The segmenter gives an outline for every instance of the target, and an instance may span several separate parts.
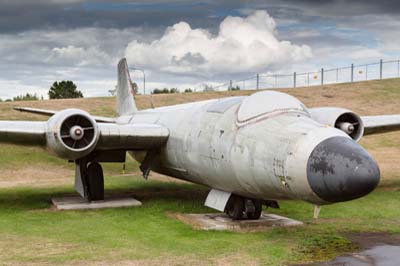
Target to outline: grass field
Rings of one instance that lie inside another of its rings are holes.
[[[73,165],[51,156],[39,148],[8,145],[0,145],[0,265],[225,265],[283,265],[329,259],[339,254],[358,249],[345,235],[352,232],[381,232],[400,233],[400,132],[364,137],[362,142],[377,159],[381,167],[383,180],[376,191],[360,200],[323,207],[319,221],[312,220],[313,206],[302,202],[290,201],[281,202],[281,209],[273,212],[304,221],[306,225],[298,228],[276,229],[260,233],[207,232],[194,230],[167,215],[172,212],[197,213],[210,212],[202,205],[207,193],[206,188],[157,176],[152,180],[145,181],[139,176],[136,163],[130,159],[127,164],[127,175],[121,175],[122,164],[109,164],[105,165],[107,193],[130,193],[144,202],[142,207],[95,211],[77,211],[59,212],[51,210],[49,202],[52,197],[73,193]],[[338,106],[350,108],[362,115],[400,113],[400,79],[285,90],[283,90],[301,99],[308,107],[323,106]],[[0,103],[0,119],[46,119],[41,117],[11,111],[13,105],[21,105],[52,109],[75,107],[85,109],[96,115],[114,115],[115,98],[97,98],[76,100]],[[251,91],[198,93],[172,95],[153,95],[154,106],[160,106],[233,95],[251,94]],[[150,96],[137,96],[139,108],[149,108]]]

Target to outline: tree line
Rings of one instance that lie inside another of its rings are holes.
[[[82,98],[84,97],[82,92],[78,90],[76,84],[75,85],[72,81],[66,80],[59,82],[57,81],[53,83],[48,92],[49,99],[57,99],[78,98]],[[28,93],[27,93],[15,97],[4,100],[5,102],[18,101],[31,101],[44,100],[43,96],[40,96],[35,93],[34,94]],[[2,98],[1,100],[0,98],[0,102],[3,102]]]
[[[78,90],[76,84],[69,80],[64,80],[60,82],[55,81],[50,88],[48,92],[49,99],[59,99],[80,98],[84,97],[82,92]],[[6,99],[5,102],[18,101],[31,101],[44,100],[43,96],[40,96],[36,94],[27,93],[8,99]],[[166,88],[160,89],[156,88],[150,93],[155,94],[168,94],[181,93],[177,88],[169,88],[171,89]],[[210,85],[205,85],[204,90],[205,92],[210,91],[216,90]],[[138,94],[138,87],[136,83],[132,83],[132,89]],[[229,90],[233,91],[240,90],[240,86],[230,87]],[[190,88],[188,88],[183,91],[185,93],[191,93],[194,91]],[[0,97],[0,102],[4,102],[3,101]]]

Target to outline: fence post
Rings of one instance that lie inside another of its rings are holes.
[[[307,76],[307,85],[309,88],[310,84],[310,74],[308,71]]]
[[[296,72],[294,72],[294,88],[296,88]]]
[[[400,60],[398,60],[397,64],[398,62],[397,67],[398,76],[400,79]]]
[[[230,80],[229,84],[228,91],[231,91],[232,87],[232,80]]]
[[[383,74],[383,61],[381,58],[380,63],[380,80],[382,80]]]
[[[321,85],[324,85],[324,68],[321,68]]]
[[[365,71],[366,81],[368,80],[368,65],[367,63]]]
[[[256,80],[257,78],[256,85],[257,90],[259,90],[259,73],[257,73]]]
[[[351,83],[353,83],[354,79],[354,64],[351,64]]]
[[[336,83],[338,83],[338,78],[339,74],[338,76],[339,72],[339,70],[337,67],[336,72]]]
[[[277,88],[277,74],[275,74],[275,88]]]

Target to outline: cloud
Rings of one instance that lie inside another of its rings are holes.
[[[245,18],[229,16],[222,21],[217,35],[212,35],[208,30],[199,28],[194,29],[186,22],[180,22],[167,29],[162,37],[151,42],[142,42],[135,40],[131,41],[124,52],[129,60],[137,67],[169,73],[178,74],[189,74],[203,76],[212,76],[220,74],[252,73],[269,69],[278,69],[284,65],[305,60],[312,57],[311,47],[304,45],[295,45],[288,41],[279,40],[275,20],[265,11],[257,11]]]
[[[106,63],[111,61],[113,59],[109,55],[95,46],[86,48],[82,47],[78,47],[71,45],[64,47],[57,47],[53,48],[49,56],[46,61],[51,62],[58,62],[62,61],[66,65],[84,66],[91,65],[98,65],[102,63],[106,64]]]

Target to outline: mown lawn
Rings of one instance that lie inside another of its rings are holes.
[[[316,223],[312,218],[313,206],[302,202],[287,201],[281,203],[281,209],[269,211],[304,221],[306,225],[298,228],[272,229],[266,232],[254,233],[210,232],[196,230],[168,216],[172,212],[195,213],[211,212],[203,204],[207,191],[203,186],[142,180],[138,177],[107,177],[107,192],[112,193],[129,193],[142,200],[143,206],[130,208],[89,211],[53,211],[49,203],[52,197],[65,195],[74,192],[70,187],[35,188],[16,188],[0,189],[0,265],[43,265],[47,264],[86,265],[107,265],[113,263],[117,265],[272,265],[278,265],[328,259],[342,253],[357,249],[357,245],[350,242],[345,236],[347,232],[383,232],[400,233],[400,180],[393,180],[383,183],[377,191],[360,200],[323,207],[320,218]]]
[[[303,221],[305,226],[294,228],[277,228],[258,233],[209,232],[196,230],[168,216],[170,212],[199,213],[214,211],[202,206],[208,190],[204,187],[182,183],[145,181],[138,176],[138,164],[131,159],[127,160],[126,171],[132,176],[121,176],[123,164],[105,164],[107,193],[130,194],[144,202],[141,207],[92,211],[70,211],[62,212],[51,210],[50,198],[73,193],[73,165],[49,155],[41,148],[0,144],[0,265],[284,265],[330,259],[337,255],[358,249],[357,245],[346,238],[347,234],[353,232],[381,232],[400,233],[400,132],[380,135],[366,136],[361,142],[377,160],[382,171],[383,181],[378,189],[367,197],[355,201],[323,207],[318,221],[313,221],[313,206],[303,202],[288,201],[280,202],[281,209],[269,211]],[[389,114],[400,113],[400,79],[332,85],[282,90],[299,98],[309,107],[324,106],[338,106],[348,108],[362,115]],[[12,106],[19,105],[56,110],[70,107],[81,108],[96,115],[115,116],[115,98],[83,99],[10,103],[0,103],[0,119],[43,120],[48,118],[13,111]],[[197,93],[151,96],[155,106],[161,106],[236,95],[247,95],[255,91]],[[150,107],[150,96],[137,96],[137,104],[141,109]]]

